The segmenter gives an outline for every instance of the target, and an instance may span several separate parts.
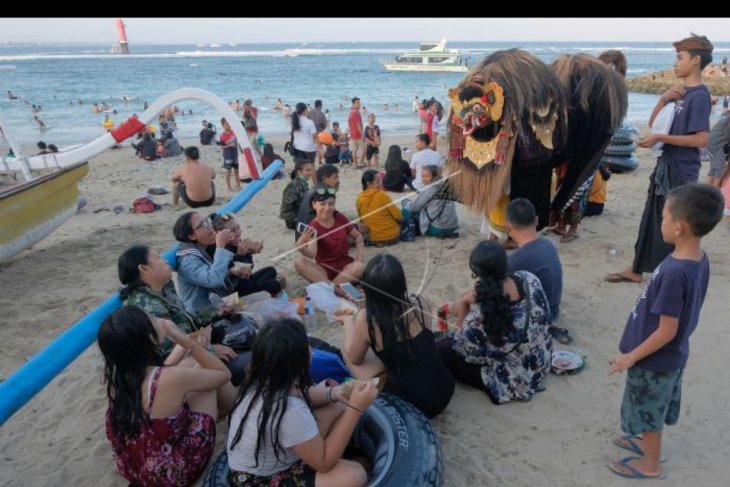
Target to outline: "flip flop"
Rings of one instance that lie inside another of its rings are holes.
[[[643,457],[644,456],[644,452],[638,445],[634,440],[637,439],[644,439],[639,435],[621,435],[615,436],[612,440],[613,444],[621,448],[629,451]],[[660,463],[664,463],[667,459],[662,454],[660,458]]]
[[[604,278],[605,281],[613,283],[624,282],[640,283],[642,281],[636,281],[620,273],[609,273]]]
[[[567,345],[572,344],[574,340],[567,329],[551,325],[548,330],[552,337],[562,344]]]
[[[610,465],[608,465],[609,470],[615,474],[625,478],[634,479],[667,479],[666,474],[662,473],[656,476],[646,475],[635,468],[628,465],[629,462],[635,460],[640,460],[640,457],[627,457],[617,461]],[[622,472],[616,468],[617,464],[629,471],[629,473]]]

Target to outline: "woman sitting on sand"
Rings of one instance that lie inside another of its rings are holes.
[[[421,178],[424,188],[415,200],[407,199],[403,201],[403,218],[416,218],[421,235],[445,238],[458,237],[459,222],[455,204],[452,200],[438,199],[439,193],[443,190],[444,182],[441,178],[440,168],[436,166],[426,166],[422,168]]]
[[[511,275],[507,275],[507,255],[502,246],[494,241],[481,241],[473,250],[470,259],[470,269],[478,279],[473,290],[469,291],[460,299],[447,307],[447,311],[457,316],[457,329],[451,338],[439,341],[439,350],[444,361],[456,379],[486,392],[495,405],[515,400],[522,401],[530,400],[535,393],[544,390],[543,382],[550,368],[552,348],[552,341],[549,332],[549,307],[546,296],[537,277],[527,271],[517,271]]]
[[[389,195],[382,190],[382,185],[379,173],[374,170],[370,169],[364,171],[361,179],[363,190],[358,196],[356,203],[357,212],[367,230],[367,244],[380,246],[387,245],[392,245],[400,242],[400,223],[403,218],[399,209],[392,201]]]
[[[139,307],[154,317],[171,320],[184,334],[190,334],[202,329],[199,335],[204,346],[211,338],[211,329],[208,325],[216,321],[232,315],[225,306],[220,309],[209,305],[192,313],[186,312],[172,281],[172,274],[169,264],[146,245],[134,245],[125,251],[118,260],[119,279],[125,287],[119,292],[125,305],[133,305]],[[232,348],[219,343],[211,345],[210,350],[226,363],[233,376],[233,384],[239,384],[245,375],[245,367],[250,357],[236,353]],[[160,342],[160,350],[166,364],[178,364],[186,352],[180,347],[174,347],[172,340],[168,338]]]
[[[320,182],[314,190],[311,205],[315,212],[315,216],[297,241],[297,249],[302,255],[295,260],[295,268],[300,275],[311,282],[332,281],[335,285],[353,281],[361,278],[364,268],[364,237],[343,214],[335,211],[335,201],[336,189]],[[356,245],[356,254],[354,259],[347,254],[350,247],[348,236],[354,238]]]
[[[392,144],[389,148],[388,155],[384,166],[385,170],[385,176],[383,180],[383,186],[387,191],[398,192],[403,192],[405,184],[413,191],[417,191],[412,183],[413,178],[409,164],[403,158],[400,146]]]
[[[264,242],[256,242],[249,239],[242,239],[241,229],[239,224],[232,213],[213,213],[209,217],[216,232],[227,229],[234,235],[234,239],[227,249],[235,254],[229,266],[229,271],[228,281],[231,285],[229,292],[238,292],[239,296],[243,296],[261,291],[265,291],[275,297],[281,293],[286,281],[283,275],[279,275],[274,267],[268,266],[253,272],[253,254],[262,252]],[[215,254],[215,246],[211,245],[207,247],[208,255],[212,258]]]
[[[350,370],[356,378],[364,380],[386,373],[385,390],[410,402],[431,419],[446,408],[454,392],[454,378],[440,358],[436,348],[434,335],[431,329],[432,309],[428,299],[408,294],[405,273],[398,259],[388,254],[378,254],[369,261],[361,281],[365,287],[366,309],[359,311],[357,315],[336,315],[344,325],[344,341],[343,352]]]
[[[228,388],[233,391],[230,381],[231,375],[222,362],[167,320],[151,319],[147,313],[135,306],[127,306],[113,313],[103,321],[98,331],[97,340],[105,362],[104,376],[109,404],[106,416],[106,434],[112,445],[118,472],[133,485],[180,486],[192,484],[203,472],[213,452],[216,432],[215,419],[218,415],[227,413],[235,396],[231,395],[229,404],[222,404],[217,397],[217,389]],[[168,338],[185,350],[199,367],[164,366],[159,344]]]
[[[230,471],[228,480],[231,486],[288,486],[309,487],[320,486],[361,487],[367,483],[367,475],[361,464],[342,459],[342,455],[362,413],[375,399],[377,390],[372,383],[357,383],[348,401],[342,394],[340,387],[313,386],[307,371],[310,360],[310,352],[304,327],[299,320],[286,319],[267,324],[259,333],[254,343],[252,364],[250,376],[242,387],[231,415],[227,446]]]
[[[229,265],[235,254],[225,248],[235,241],[235,236],[228,228],[216,233],[213,228],[212,221],[196,212],[187,212],[178,218],[174,226],[173,232],[176,239],[181,243],[176,254],[177,260],[178,285],[186,310],[192,313],[210,306],[211,302],[209,297],[211,293],[223,296],[230,294],[228,290],[233,286],[229,281],[228,274]],[[207,254],[206,248],[211,245],[215,245],[216,249],[212,258]]]

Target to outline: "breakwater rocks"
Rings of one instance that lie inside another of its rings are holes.
[[[673,68],[665,70],[646,73],[626,80],[627,88],[631,91],[635,92],[660,94],[664,92],[675,84],[681,84],[681,80],[675,76]],[[708,88],[712,95],[721,96],[730,94],[730,75],[724,73],[721,64],[709,64],[703,72],[703,82]]]

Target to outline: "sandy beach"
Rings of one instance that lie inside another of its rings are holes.
[[[528,402],[494,406],[483,393],[460,384],[447,410],[432,422],[440,438],[447,486],[487,485],[624,486],[628,482],[610,473],[605,464],[626,452],[610,444],[619,427],[619,410],[625,375],[608,376],[608,361],[615,353],[627,316],[641,290],[641,285],[604,283],[603,275],[624,268],[630,260],[654,160],[648,150],[640,150],[640,169],[630,174],[615,174],[609,182],[609,199],[603,216],[585,219],[574,242],[558,245],[564,271],[564,292],[561,307],[561,325],[570,329],[588,365],[578,376],[549,376],[547,390]],[[182,156],[149,163],[136,158],[127,144],[122,149],[108,151],[90,161],[90,172],[80,186],[89,204],[52,235],[0,267],[0,378],[4,379],[58,335],[118,289],[117,258],[131,244],[141,241],[162,252],[173,242],[172,224],[185,209],[172,210],[170,195],[154,197],[163,210],[145,215],[94,210],[122,205],[129,207],[134,199],[156,183],[168,186],[171,173],[183,162]],[[101,382],[102,359],[96,343],[9,420],[0,431],[0,484],[8,486],[128,485],[117,472],[104,431],[105,390]],[[730,437],[730,394],[725,369],[730,336],[721,326],[727,318],[726,292],[730,287],[730,263],[726,246],[730,238],[730,219],[726,218],[703,242],[711,264],[710,285],[698,328],[691,339],[691,353],[685,376],[680,424],[667,429],[664,439],[666,485],[724,486],[730,476],[730,447],[724,438]],[[403,262],[411,292],[419,289],[436,303],[452,298],[474,284],[467,264],[470,251],[484,237],[479,232],[481,217],[459,205],[461,238],[448,240],[423,238],[386,249]],[[238,215],[244,234],[264,239],[264,252],[255,259],[259,268],[293,247],[293,235],[278,217],[282,192],[288,180],[271,181]],[[354,219],[356,197],[361,189],[360,172],[349,168],[343,169],[336,207]],[[201,159],[217,170],[218,207],[234,195],[225,189],[220,152],[216,147],[203,147]],[[306,283],[293,270],[293,252],[273,264],[288,277],[290,297],[300,296]],[[343,337],[340,325],[326,323],[321,313],[317,335],[339,345]],[[392,136],[384,132],[383,151],[392,143],[414,148],[413,135]],[[223,449],[227,422],[220,422],[216,455]],[[279,154],[285,140],[272,139]],[[366,259],[384,249],[367,248]],[[701,181],[708,169],[703,164]],[[290,159],[284,170],[291,171]]]

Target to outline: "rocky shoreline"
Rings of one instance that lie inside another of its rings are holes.
[[[681,83],[674,73],[673,68],[659,71],[650,72],[625,80],[629,91],[644,93],[660,94],[670,88],[676,83]],[[730,94],[730,76],[724,73],[720,64],[709,64],[703,72],[703,82],[708,88],[712,95],[721,96]]]

